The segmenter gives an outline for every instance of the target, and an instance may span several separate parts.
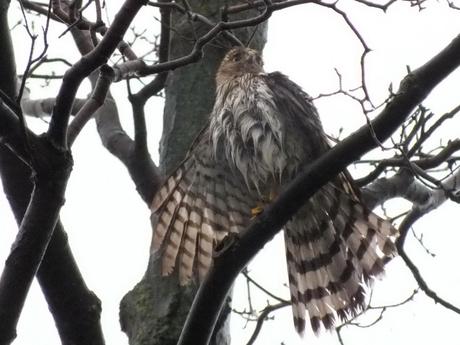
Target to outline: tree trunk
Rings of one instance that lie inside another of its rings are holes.
[[[225,38],[221,37],[207,45],[204,51],[204,57],[197,63],[182,67],[170,73],[167,79],[163,134],[160,147],[160,168],[163,174],[169,174],[180,163],[194,138],[206,122],[213,105],[215,85],[214,78],[216,70],[222,58],[231,45]],[[159,270],[159,261],[157,256],[151,255],[145,276],[122,300],[120,308],[120,320],[123,330],[127,333],[131,345],[171,345],[176,344],[198,286],[193,283],[185,287],[179,286],[177,278],[174,274],[168,277],[162,277]],[[173,30],[170,46],[170,59],[186,55],[191,51],[193,39],[205,33],[210,28],[190,22],[188,16],[174,15],[172,19]],[[193,10],[200,13],[217,22],[220,18],[220,9],[226,4],[230,5],[238,1],[210,1],[194,0],[189,2]],[[229,324],[230,308],[228,304],[222,312],[211,343],[222,345],[230,344]],[[251,46],[262,51],[266,38],[266,24],[261,24],[251,41]],[[235,31],[236,36],[243,42],[247,42],[252,36],[256,28],[251,27]],[[255,16],[258,12],[249,13],[245,12],[245,16]],[[233,16],[229,20],[240,19]]]

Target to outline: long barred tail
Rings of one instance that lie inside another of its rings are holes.
[[[322,326],[326,329],[332,329],[337,319],[344,321],[354,316],[365,304],[363,282],[368,283],[371,278],[383,271],[385,263],[395,255],[396,229],[387,221],[382,219],[362,206],[357,199],[344,190],[345,186],[337,189],[337,184],[331,183],[317,192],[292,220],[286,224],[285,232],[286,255],[295,328],[300,333],[304,332],[307,312],[313,330],[316,334]]]

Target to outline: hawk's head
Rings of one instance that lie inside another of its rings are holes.
[[[216,78],[217,85],[218,85],[228,80],[248,73],[257,74],[263,72],[263,61],[259,53],[253,49],[241,47],[237,47],[232,49],[227,53],[222,61],[217,73]]]

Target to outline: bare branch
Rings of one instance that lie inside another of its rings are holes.
[[[104,37],[97,47],[77,62],[65,74],[62,85],[59,91],[48,131],[48,135],[55,144],[60,147],[67,147],[67,126],[72,104],[73,103],[68,101],[74,99],[79,86],[83,79],[89,75],[94,70],[106,62],[117,46],[130,24],[134,17],[140,9],[144,2],[139,0],[126,0],[122,7],[115,17],[113,23],[106,33]]]
[[[428,297],[432,298],[435,302],[440,304],[446,308],[460,315],[460,308],[455,306],[449,302],[438,296],[436,292],[430,288],[424,279],[420,272],[418,268],[413,262],[407,254],[404,249],[404,245],[407,233],[410,227],[420,218],[426,213],[420,209],[414,208],[406,217],[399,227],[400,235],[396,243],[399,254],[411,272],[414,278],[418,284],[420,288]]]
[[[247,343],[247,345],[253,345],[256,340],[261,330],[263,325],[270,313],[284,307],[291,305],[291,303],[286,301],[282,302],[280,302],[276,304],[266,306],[260,314],[257,321],[256,326],[253,333]]]
[[[363,52],[360,59],[361,69],[361,87],[364,93],[364,98],[362,103],[364,114],[367,114],[369,111],[365,106],[366,101],[374,108],[368,92],[366,80],[365,75],[365,59],[368,54],[371,50],[364,39],[362,35],[356,27],[348,17],[347,13],[337,7],[337,1],[331,4],[318,1],[313,3],[319,4],[318,5],[332,9],[335,12],[340,15],[347,25],[358,39],[360,43],[363,48]],[[370,125],[369,118],[367,120]]]
[[[420,137],[417,141],[411,148],[408,152],[408,156],[412,156],[431,135],[447,120],[451,119],[455,116],[460,112],[460,104],[455,107],[455,108],[439,117],[439,119],[432,125],[426,130],[423,130]]]
[[[380,4],[365,0],[355,0],[355,1],[363,4],[369,7],[373,7],[381,10],[384,12],[386,12],[390,6],[396,2],[398,0],[391,0],[389,1],[385,4]]]
[[[32,142],[34,146],[36,141],[38,140],[35,134],[21,124],[18,116],[11,108],[9,104],[5,103],[3,98],[5,95],[0,92],[0,143],[5,145],[9,148],[24,162],[30,166],[32,164],[31,160],[30,145],[26,146],[24,139],[25,134],[30,142]]]
[[[106,65],[103,65],[100,70],[100,74],[97,82],[93,90],[91,97],[86,101],[84,105],[76,115],[72,122],[70,123],[68,131],[68,138],[67,138],[69,146],[71,146],[78,135],[87,122],[91,119],[93,115],[104,103],[111,84],[113,79],[114,74],[112,69]]]
[[[27,92],[25,92],[21,100],[21,108],[25,115],[34,117],[38,118],[49,117],[51,114],[56,100],[55,98],[33,99],[29,98],[30,94]],[[76,98],[71,111],[71,115],[75,115],[79,111],[86,101],[86,100]]]
[[[147,141],[147,133],[144,108],[146,101],[151,97],[159,92],[164,88],[168,72],[161,72],[147,85],[142,88],[138,93],[134,95],[130,94],[129,99],[132,105],[135,131],[135,151],[142,152],[148,154]],[[159,49],[158,53],[159,63],[162,63],[169,60],[170,29],[171,23],[171,13],[170,8],[160,8],[161,18],[161,29]],[[148,197],[149,201],[153,198],[154,193],[156,192],[156,187],[155,190],[151,190],[152,198]],[[171,2],[168,0],[161,2],[167,4]],[[157,182],[159,187],[160,180],[158,177]]]
[[[254,26],[266,21],[271,15],[272,11],[271,0],[264,0],[265,6],[264,11],[260,14],[252,18],[226,22],[222,21],[219,22],[204,35],[197,39],[191,52],[187,55],[179,58],[154,65],[148,66],[143,70],[139,72],[142,75],[154,74],[165,71],[173,70],[179,67],[198,61],[202,55],[202,50],[205,45],[211,41],[220,33],[224,31],[243,27]]]
[[[160,173],[151,158],[146,147],[142,145],[136,148],[136,143],[131,139],[123,129],[120,122],[116,105],[114,100],[109,92],[106,98],[104,105],[96,111],[94,115],[98,131],[104,146],[126,166],[132,179],[136,185],[136,189],[147,204],[150,204],[153,196],[160,184]],[[93,48],[91,40],[88,36],[88,34],[76,29],[72,29],[72,34],[79,49],[82,55],[88,54]],[[90,79],[94,89],[96,82],[95,74],[91,74]]]
[[[258,283],[250,277],[247,271],[243,270],[242,275],[251,283],[266,294],[279,302],[284,303],[289,303],[290,305],[290,302],[279,297],[273,294]]]
[[[459,170],[452,174],[444,181],[440,181],[430,177],[430,180],[438,187],[433,189],[414,179],[414,174],[420,174],[421,172],[426,179],[427,175],[422,169],[429,169],[445,162],[448,157],[454,152],[460,149],[460,140],[455,140],[437,155],[435,156],[410,163],[413,170],[403,169],[392,177],[379,179],[362,189],[362,195],[368,207],[372,209],[390,199],[397,197],[401,197],[412,202],[414,206],[426,212],[428,212],[438,207],[448,198],[458,202],[458,191],[460,180],[460,174]],[[395,160],[399,164],[401,160]]]
[[[401,301],[396,303],[380,306],[371,306],[372,300],[372,293],[370,298],[369,305],[365,309],[361,311],[355,316],[350,320],[340,325],[336,329],[336,333],[340,344],[345,344],[341,334],[342,329],[347,326],[355,326],[361,328],[367,328],[371,327],[376,324],[382,320],[385,312],[389,309],[396,308],[406,304],[413,300],[415,296],[419,291],[419,289],[415,289],[408,297]],[[374,320],[366,324],[362,324],[356,321],[363,314],[369,310],[378,310],[379,314]]]
[[[41,262],[57,222],[60,208],[64,201],[64,192],[71,169],[72,159],[69,152],[58,149],[50,144],[47,137],[37,137],[32,133],[28,132],[27,137],[34,142],[28,149],[33,149],[30,153],[34,158],[31,165],[34,170],[34,187],[27,211],[23,219],[17,236],[7,260],[0,279],[0,335],[0,344],[10,344],[16,336],[16,326],[31,283]],[[21,126],[17,117],[0,100],[0,138],[20,156],[24,141],[14,137]]]
[[[398,157],[396,158],[384,159],[380,161],[375,169],[370,173],[364,177],[354,181],[360,186],[365,186],[373,181],[382,173],[389,167],[407,167],[410,165],[415,165],[421,169],[425,170],[434,168],[444,163],[449,163],[449,158],[456,152],[460,150],[460,140],[457,139],[452,141],[441,150],[438,154],[429,156],[418,160],[408,161],[407,159]]]
[[[415,204],[411,211],[404,219],[399,228],[400,235],[396,243],[399,254],[410,270],[421,289],[425,294],[436,302],[442,305],[448,309],[460,314],[460,308],[453,305],[437,295],[428,285],[422,276],[418,268],[412,261],[404,249],[404,244],[409,230],[416,221],[432,210],[440,206],[446,200],[448,196],[452,194],[456,197],[457,193],[451,193],[458,190],[460,175],[459,169],[458,171],[442,183],[442,188],[438,189],[430,189],[423,185],[414,181],[409,185],[408,190],[419,198],[419,202]]]
[[[169,1],[165,2],[159,1],[157,2],[149,1],[149,5],[154,7],[158,7],[161,9],[172,9],[176,10],[181,13],[189,16],[190,20],[194,21],[198,21],[212,28],[217,24],[215,23],[205,16],[204,16],[199,13],[191,11],[190,8],[186,8],[186,6],[182,6],[176,2],[171,2]],[[231,43],[238,46],[243,46],[243,43],[234,35],[230,32],[224,30],[223,33],[224,37]]]

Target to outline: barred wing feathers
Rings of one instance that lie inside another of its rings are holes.
[[[332,329],[337,318],[343,321],[354,316],[365,304],[363,283],[367,283],[376,275],[383,272],[384,264],[396,254],[395,243],[397,235],[396,229],[390,223],[371,212],[362,204],[358,190],[354,187],[352,177],[345,171],[314,194],[293,218],[286,224],[284,232],[289,281],[295,327],[299,333],[304,332],[307,312],[314,332],[318,332],[322,325],[326,329]],[[265,76],[265,80],[272,91],[276,105],[286,121],[286,128],[292,137],[300,128],[305,138],[296,145],[303,145],[305,155],[310,161],[315,159],[328,150],[329,146],[318,116],[309,96],[297,85],[279,72],[274,72]]]
[[[255,206],[255,202],[248,195],[247,190],[243,190],[245,185],[231,170],[225,162],[215,158],[210,150],[212,146],[209,142],[209,133],[205,130],[199,136],[181,164],[169,177],[154,198],[151,206],[152,214],[152,224],[154,228],[153,241],[153,249],[162,251],[162,274],[169,275],[177,265],[180,284],[186,284],[196,272],[201,280],[207,272],[212,261],[213,248],[218,243],[230,232],[239,233],[248,222],[251,216],[251,208]]]
[[[396,231],[389,222],[368,211],[361,203],[346,192],[336,181],[328,184],[316,193],[291,221],[286,224],[285,233],[286,254],[291,295],[293,305],[294,323],[298,332],[302,333],[305,327],[305,310],[308,312],[312,329],[317,333],[322,326],[326,329],[332,328],[337,318],[343,321],[352,317],[365,306],[363,283],[369,283],[372,277],[383,272],[384,264],[395,255]]]

